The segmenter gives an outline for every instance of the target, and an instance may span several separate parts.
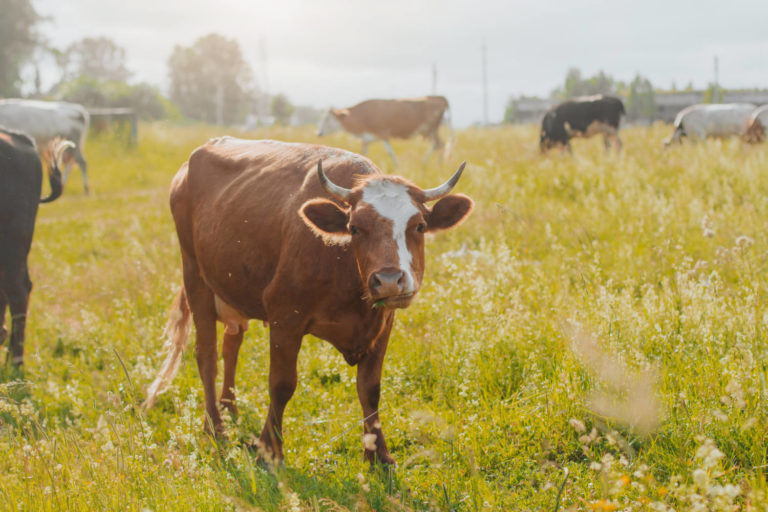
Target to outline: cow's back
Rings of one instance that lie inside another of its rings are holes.
[[[242,304],[255,305],[256,310],[242,312],[257,318],[264,315],[258,309],[260,296],[273,280],[281,265],[294,265],[293,272],[302,273],[329,256],[329,252],[337,249],[329,248],[302,222],[298,212],[301,205],[308,200],[319,197],[329,198],[320,184],[316,171],[318,160],[322,157],[324,169],[332,180],[342,186],[352,188],[356,175],[366,175],[378,171],[368,159],[346,151],[321,146],[270,141],[252,141],[226,137],[210,141],[193,152],[188,163],[177,173],[172,186],[171,205],[182,249],[194,257],[207,284],[225,301],[234,305]]]
[[[445,111],[448,107],[448,101],[443,96],[430,96],[419,98],[390,100],[374,99],[365,101],[349,108],[349,126],[342,121],[346,129],[356,134],[369,133],[380,138],[409,138],[419,133],[426,134],[438,128],[442,120]]]
[[[71,140],[81,146],[89,124],[89,116],[87,112],[81,105],[64,102],[50,102],[30,100],[9,99],[0,101],[0,124],[13,129],[25,132],[34,138],[40,147],[44,146],[47,142],[58,136]]]
[[[699,104],[688,107],[679,112],[675,120],[675,127],[683,130],[690,135],[696,135],[700,137],[712,136],[717,137],[724,137],[738,135],[743,132],[749,121],[750,116],[755,109],[755,105],[744,103],[736,104]]]

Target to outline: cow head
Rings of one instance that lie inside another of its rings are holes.
[[[346,110],[346,109],[339,110],[332,108],[325,112],[325,113],[321,119],[316,135],[321,136],[327,135],[338,131],[341,129],[341,125],[337,117],[341,111]]]
[[[683,138],[687,137],[687,134],[682,123],[681,123],[676,126],[674,131],[672,135],[668,138],[663,141],[663,147],[666,148],[675,143],[681,143]]]
[[[302,205],[299,213],[306,224],[328,244],[349,244],[353,250],[364,291],[364,296],[375,305],[391,308],[406,308],[420,288],[424,271],[424,234],[451,228],[464,220],[473,209],[473,200],[462,194],[449,194],[464,170],[464,162],[446,183],[433,189],[424,190],[398,176],[369,176],[349,190],[335,184],[324,174],[319,161],[317,173],[324,188],[332,197],[342,202],[344,208],[326,199],[313,199]],[[431,208],[426,204],[433,201],[437,201]]]
[[[569,136],[563,121],[558,118],[556,112],[551,111],[546,113],[542,121],[542,126],[540,136],[540,151],[544,153],[553,148],[558,146],[563,147],[567,147],[569,140]]]

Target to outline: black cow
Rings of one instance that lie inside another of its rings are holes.
[[[7,356],[16,366],[23,363],[23,347],[28,299],[32,287],[27,266],[27,257],[31,246],[38,203],[53,201],[62,194],[62,178],[59,169],[59,162],[64,151],[75,145],[70,142],[52,141],[47,152],[50,157],[49,179],[51,194],[41,200],[43,174],[41,161],[34,141],[25,134],[0,128],[0,345],[9,334],[3,325],[6,307],[10,306],[12,322],[10,348]]]
[[[618,152],[621,148],[622,144],[618,134],[621,117],[625,112],[624,106],[620,98],[600,95],[570,99],[561,103],[549,110],[543,118],[540,142],[540,150],[544,152],[559,145],[571,152],[570,139],[574,137],[589,137],[599,133],[603,133],[606,150],[608,150],[612,142]]]

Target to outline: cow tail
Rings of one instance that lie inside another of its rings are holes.
[[[455,142],[455,136],[454,131],[452,125],[452,116],[449,103],[446,106],[446,112],[448,115],[448,121],[449,135],[445,145],[443,157],[447,160],[450,159],[453,149]]]
[[[45,152],[48,158],[49,181],[51,192],[47,197],[39,199],[41,203],[46,203],[51,202],[61,196],[63,189],[62,176],[60,170],[62,163],[62,158],[64,153],[67,149],[76,147],[73,142],[57,137],[50,141]]]
[[[172,304],[164,334],[165,340],[163,348],[165,359],[156,378],[147,390],[147,398],[143,405],[145,409],[151,408],[158,397],[172,381],[180,366],[182,354],[188,343],[191,328],[190,319],[190,310],[184,287],[183,286]]]

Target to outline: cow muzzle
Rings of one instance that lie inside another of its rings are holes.
[[[391,308],[404,308],[409,306],[415,294],[415,290],[413,286],[412,281],[404,271],[394,268],[388,268],[372,273],[369,278],[368,283],[370,295],[376,306]]]

